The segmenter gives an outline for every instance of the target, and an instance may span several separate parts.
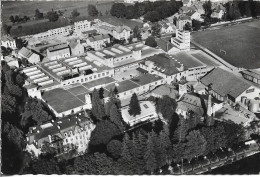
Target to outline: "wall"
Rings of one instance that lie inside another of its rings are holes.
[[[241,102],[241,97],[245,96],[246,97],[248,98],[246,99],[254,99],[255,97],[259,97],[260,95],[260,89],[254,86],[249,87],[247,90],[254,89],[254,91],[249,93],[245,93],[247,92],[245,91],[240,95],[236,98],[235,97],[235,102]]]

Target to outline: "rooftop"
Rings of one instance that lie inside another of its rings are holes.
[[[173,55],[170,55],[170,57],[179,60],[177,61],[184,65],[184,68],[187,69],[199,67],[204,66],[206,65],[194,57],[189,53],[185,52],[179,52]]]
[[[171,38],[172,37],[166,37],[164,38],[160,38],[155,41],[157,41],[157,45],[163,50],[166,52],[167,52],[175,46],[170,42]]]
[[[139,85],[135,83],[130,80],[126,80],[119,82],[115,84],[115,83],[108,85],[104,87],[109,93],[110,90],[114,90],[115,87],[117,87],[118,92],[121,93],[135,88],[139,87]],[[104,94],[104,97],[107,97],[108,95],[107,96],[105,92]]]
[[[19,54],[28,59],[33,53],[32,51],[25,47],[23,47],[20,51],[19,49]]]
[[[62,113],[62,112],[70,110],[84,105],[86,103],[75,96],[70,92],[61,88],[57,88],[49,91],[45,91],[42,95],[42,97],[46,102],[49,105],[58,113]]]
[[[127,106],[121,109],[122,116],[125,122],[129,122],[140,118],[156,112],[155,106],[152,102],[148,101],[140,101],[141,114],[136,116],[136,117],[129,115],[128,111],[129,107]]]
[[[52,46],[47,49],[48,50],[51,52],[53,52],[59,50],[66,49],[70,47],[65,43],[66,44],[60,44]]]
[[[87,88],[90,89],[97,86],[102,85],[106,85],[111,83],[116,82],[115,79],[114,79],[110,77],[106,77],[102,78],[92,81],[82,84]]]
[[[157,81],[163,79],[162,77],[156,75],[148,74],[144,74],[142,75],[141,75],[137,77],[135,77],[131,79],[130,80],[135,83],[139,85],[140,86],[141,86]]]
[[[92,36],[88,38],[91,42],[96,41],[102,40],[110,38],[108,34],[102,35],[101,33],[100,35]]]
[[[170,97],[174,99],[176,99],[176,97],[178,94],[178,93],[177,89],[170,85],[166,85],[168,84],[165,85],[161,85],[157,87],[153,90],[152,89],[152,93],[162,96],[164,95],[168,95]]]
[[[210,84],[212,84],[212,90],[219,94],[219,95],[224,96],[230,95],[231,96],[234,98],[238,97],[238,96],[251,86],[250,84],[243,79],[238,77],[233,74],[232,73],[220,68],[215,68],[217,69],[214,69],[206,75],[201,79],[201,83],[202,83],[207,86]]]

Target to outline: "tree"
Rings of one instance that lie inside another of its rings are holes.
[[[235,20],[241,17],[241,16],[240,12],[236,3],[232,3],[229,8],[229,14],[230,20]]]
[[[125,18],[126,17],[128,19],[132,19],[138,16],[136,14],[135,7],[132,5],[129,6],[126,6]]]
[[[131,152],[131,148],[132,148],[129,136],[126,132],[123,139],[122,147],[122,151],[121,155],[122,159],[123,159],[128,162],[131,162],[132,158]]]
[[[106,154],[97,152],[93,154],[84,154],[83,156],[79,156],[75,159],[73,167],[74,168],[76,173],[79,174],[104,175],[111,174],[112,172],[113,166],[113,162],[112,158],[108,157]]]
[[[149,133],[148,136],[147,144],[146,149],[144,156],[145,161],[146,163],[145,167],[147,168],[145,169],[151,171],[152,174],[153,172],[156,168],[157,167],[156,162],[154,150],[154,145],[152,139],[151,133]]]
[[[102,12],[100,10],[99,12],[99,16],[103,16]]]
[[[20,22],[20,18],[17,14],[14,19],[15,19],[15,22]]]
[[[187,138],[187,143],[185,143],[185,148],[184,157],[190,161],[193,157],[196,157],[200,155],[204,154],[204,153],[206,149],[206,145],[207,143],[204,137],[202,136],[198,130],[194,130],[190,132],[189,133],[186,138]]]
[[[92,94],[92,113],[98,120],[102,120],[103,117],[105,117],[105,109],[99,97],[99,94],[97,90],[95,88]]]
[[[141,33],[139,27],[137,26],[135,26],[133,30],[133,37],[138,39],[141,40],[142,36],[141,38]]]
[[[71,13],[72,18],[78,17],[80,14],[77,10],[78,9],[74,9]]]
[[[183,116],[180,115],[179,118],[178,124],[177,128],[174,133],[173,140],[177,140],[178,142],[182,142],[184,141],[187,134],[189,128],[188,125],[187,120],[185,120]]]
[[[156,11],[151,11],[147,12],[144,16],[144,20],[147,21],[156,22],[160,20],[160,14]]]
[[[2,28],[2,32],[1,30],[2,36],[5,35],[11,34],[10,33],[10,29],[11,31],[12,26],[9,26],[4,23],[3,22]],[[2,46],[1,45],[1,47],[2,47]]]
[[[177,104],[176,100],[173,99],[167,95],[164,95],[161,99],[160,97],[156,105],[156,110],[157,112],[162,114],[163,118],[169,122],[169,120],[170,122],[173,115],[176,110],[177,106]]]
[[[116,16],[118,18],[123,18],[125,16],[126,10],[126,6],[122,3],[114,3],[111,8],[110,13],[112,16]]]
[[[112,105],[115,104],[117,108],[120,108],[121,106],[120,100],[116,98],[115,94],[111,89],[109,94],[109,98],[108,102],[105,104],[105,112],[108,117],[110,114],[110,110]]]
[[[20,38],[15,38],[17,48],[20,49],[23,47],[26,47],[28,45],[28,41],[24,40]]]
[[[131,98],[129,106],[129,111],[128,109],[129,114],[134,116],[135,117],[137,115],[141,114],[141,110],[138,98],[137,97],[136,93],[134,93]]]
[[[98,10],[97,10],[95,5],[89,4],[88,7],[88,15],[92,17],[94,17],[98,16]]]
[[[91,134],[90,143],[90,144],[95,146],[96,145],[104,144],[105,145],[115,136],[119,135],[120,133],[120,131],[115,124],[114,124],[108,120],[102,120],[97,123],[96,127]]]
[[[35,12],[35,17],[36,19],[40,19],[43,18],[43,13],[40,12],[39,9],[36,9]]]
[[[212,6],[211,1],[206,1],[203,5],[203,6],[205,13],[206,16],[210,17],[212,12]]]
[[[99,90],[99,98],[102,99],[104,98],[104,88],[102,86]]]
[[[196,20],[192,20],[192,26],[194,31],[200,30],[201,28],[201,22]]]
[[[152,36],[159,36],[160,34],[161,29],[161,25],[157,23],[153,23],[151,27],[152,32]]]
[[[47,18],[48,18],[50,22],[54,22],[58,20],[59,18],[59,14],[58,16],[57,12],[52,10],[52,11],[47,12]]]
[[[14,16],[10,16],[10,18],[9,18],[12,23],[15,23],[15,19]]]
[[[11,54],[12,53],[12,49],[8,47],[9,48],[7,48],[3,46],[1,46],[1,51],[3,56],[7,56]]]
[[[192,26],[191,25],[189,22],[187,22],[184,27],[184,30],[189,31],[191,31]]]
[[[146,39],[145,44],[146,45],[147,45],[151,47],[157,47],[157,43],[154,37],[150,36]]]
[[[114,159],[118,159],[120,156],[122,152],[122,143],[120,141],[116,140],[111,140],[107,145],[107,151],[111,154]]]
[[[111,122],[112,122],[118,127],[121,132],[123,132],[125,128],[124,127],[122,123],[122,119],[120,114],[115,104],[113,104],[110,109],[110,118]]]

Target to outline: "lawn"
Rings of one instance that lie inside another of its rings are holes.
[[[254,22],[249,22],[235,25],[226,27],[220,27],[219,29],[202,31],[192,34],[193,40],[197,42],[228,62],[236,67],[240,67],[252,69],[259,68],[260,66],[260,21],[252,21]]]

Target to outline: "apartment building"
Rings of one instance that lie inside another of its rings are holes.
[[[16,43],[15,38],[14,40],[11,36],[7,35],[5,35],[1,37],[1,46],[4,46],[6,48],[16,49]]]
[[[56,155],[60,155],[68,153],[73,150],[77,151],[75,155],[82,154],[86,152],[88,148],[88,144],[90,140],[91,133],[95,127],[90,118],[84,116],[82,112],[80,115],[75,115],[60,119],[54,122],[54,121],[38,126],[32,127],[29,128],[29,132],[26,136],[27,143],[26,150],[30,153],[34,154],[37,158],[41,153],[44,153],[44,146],[49,146],[55,149]]]
[[[109,35],[105,34],[104,35],[102,34],[100,35],[92,36],[86,39],[86,43],[88,47],[89,46],[95,49],[95,50],[99,50],[104,48],[104,45],[108,44],[109,42],[110,44],[110,39]]]
[[[176,37],[171,38],[171,42],[174,46],[180,50],[182,50],[189,51],[190,49],[190,33],[191,32],[187,31],[176,29]]]

